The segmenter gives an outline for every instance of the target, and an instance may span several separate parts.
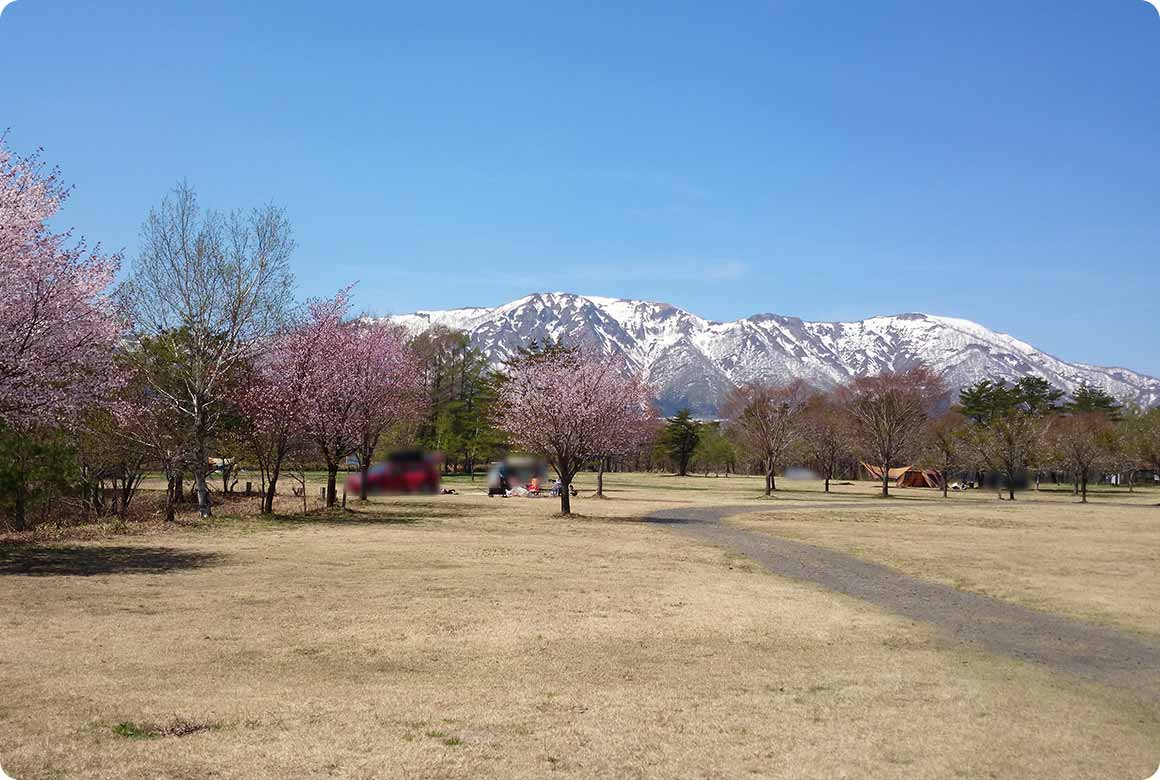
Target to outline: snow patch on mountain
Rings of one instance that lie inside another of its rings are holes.
[[[714,415],[724,394],[734,385],[750,381],[787,382],[798,378],[820,387],[833,387],[857,377],[926,364],[941,374],[951,388],[963,387],[984,378],[1040,376],[1070,394],[1084,382],[1103,388],[1121,400],[1147,407],[1160,405],[1160,380],[1127,369],[1066,362],[1006,334],[998,333],[969,320],[916,313],[873,317],[855,322],[814,322],[773,314],[762,314],[731,322],[711,322],[670,304],[561,293],[536,293],[497,307],[415,312],[390,318],[415,334],[438,326],[465,332],[496,366],[530,341],[559,340],[608,354],[622,354],[657,390],[665,414],[686,406],[699,415]]]

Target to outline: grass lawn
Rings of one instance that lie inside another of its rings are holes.
[[[1027,493],[1015,502],[999,502],[993,494],[952,495],[946,500],[928,491],[900,491],[900,499],[861,511],[825,507],[824,503],[735,518],[738,525],[856,555],[919,577],[1036,609],[1160,636],[1160,531],[1160,491],[1138,491],[1134,494],[1110,490],[1092,493],[1088,505],[1078,504],[1069,491]]]
[[[637,519],[661,508],[730,504],[771,510],[728,522],[865,557],[932,580],[1160,639],[1156,575],[1160,493],[1097,493],[1085,508],[1063,493],[1028,496],[1012,505],[975,492],[943,502],[925,491],[901,491],[897,501],[875,500],[868,482],[823,497],[813,483],[791,483],[776,499],[760,499],[760,479],[606,475],[610,499],[577,498],[578,519],[559,519],[556,501],[488,499],[466,480],[451,480],[461,495],[378,499],[333,516],[234,517],[88,542],[0,546],[0,765],[18,780],[33,778],[375,778],[582,777],[991,778],[1145,778],[1160,761],[1160,702],[975,648],[858,600],[767,573],[750,560]]]

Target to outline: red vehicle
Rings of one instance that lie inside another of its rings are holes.
[[[371,466],[367,474],[367,493],[379,494],[390,493],[400,494],[421,493],[438,493],[440,488],[439,457],[420,451],[406,451],[392,454],[386,462]],[[362,474],[354,473],[349,476],[346,482],[347,494],[359,494]]]

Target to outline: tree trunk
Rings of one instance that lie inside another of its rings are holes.
[[[276,482],[272,480],[268,483],[262,497],[261,513],[269,515],[273,513],[273,504],[276,493]]]
[[[272,514],[277,482],[279,478],[279,470],[276,466],[271,472],[263,495],[261,512],[264,514]]]
[[[175,508],[177,488],[178,481],[175,475],[169,478],[166,494],[165,515],[165,523],[171,523],[175,522]]]
[[[202,518],[207,518],[212,516],[212,506],[204,468],[198,468],[195,473],[195,484],[196,488],[199,512]]]
[[[174,503],[185,503],[184,480],[184,473],[180,471],[174,475]]]
[[[368,499],[368,487],[369,459],[360,456],[359,465],[360,478],[359,493],[360,500],[365,501]]]
[[[597,482],[597,496],[602,498],[604,497],[603,488],[603,479],[605,468],[605,460],[601,457],[598,469]]]
[[[948,471],[944,470],[940,472],[940,477],[942,484],[942,493],[944,499],[948,498],[949,493],[949,489],[947,472]]]
[[[881,494],[883,498],[889,498],[889,472],[888,463],[884,463],[882,466],[882,492]]]
[[[1088,477],[1086,471],[1081,478],[1082,489],[1082,494],[1081,503],[1087,503],[1088,501],[1087,497],[1088,489]]]
[[[571,486],[570,478],[566,481],[561,477],[561,491],[560,495],[561,501],[561,514],[566,515],[570,515],[571,511],[570,504],[570,494]]]
[[[824,484],[824,492],[828,494],[831,492],[830,488],[830,484],[832,476],[832,473],[828,473],[825,477]]]
[[[330,462],[328,465],[328,470],[326,490],[326,507],[331,508],[335,506],[337,500],[336,485],[336,480],[338,468],[337,462]],[[303,489],[305,494],[305,484]]]
[[[768,497],[772,495],[772,468],[767,465],[765,471],[765,488],[764,495]]]
[[[197,461],[194,468],[195,484],[199,512],[202,518],[209,518],[212,514],[212,506],[207,481],[208,452],[207,447],[208,433],[204,407],[199,406],[194,433],[196,445],[196,455]]]
[[[81,492],[84,502],[97,518],[101,516],[101,497],[97,485],[92,480],[90,475],[86,475],[85,480],[81,488]]]
[[[12,526],[14,531],[22,531],[26,530],[26,507],[23,487],[17,484],[15,492],[12,520]]]

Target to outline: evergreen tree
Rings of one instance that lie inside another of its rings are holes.
[[[459,468],[473,475],[477,463],[491,458],[501,452],[506,436],[489,422],[491,409],[502,375],[493,373],[482,353],[471,345],[467,334],[438,327],[413,339],[412,346],[419,354],[430,404],[428,414],[418,427],[415,439],[423,447],[443,453],[447,469]]]
[[[1012,386],[1004,380],[983,380],[961,390],[958,409],[970,422],[963,434],[963,444],[976,463],[1002,476],[1006,484],[1009,499],[1014,500],[1016,483],[1041,455],[1048,418],[1061,410],[1057,403],[1063,394],[1042,379],[1037,377],[1024,377]]]
[[[1063,396],[1063,392],[1051,386],[1045,378],[1028,376],[1020,379],[1014,386],[1014,399],[1017,404],[1022,406],[1024,410],[1034,415],[1041,416],[1056,413],[1060,408],[1058,403]]]
[[[719,423],[707,423],[700,426],[698,443],[694,451],[693,460],[698,470],[703,471],[707,476],[710,470],[718,474],[724,469],[728,475],[736,459],[736,452],[734,444],[723,432]]]
[[[661,438],[661,447],[677,466],[679,476],[687,476],[690,462],[701,436],[701,424],[691,418],[690,412],[687,408],[679,411],[676,416],[668,421]]]
[[[1071,401],[1066,405],[1067,411],[1073,414],[1091,413],[1099,413],[1114,421],[1121,419],[1122,413],[1122,408],[1115,398],[1104,390],[1084,383],[1074,393]]]

